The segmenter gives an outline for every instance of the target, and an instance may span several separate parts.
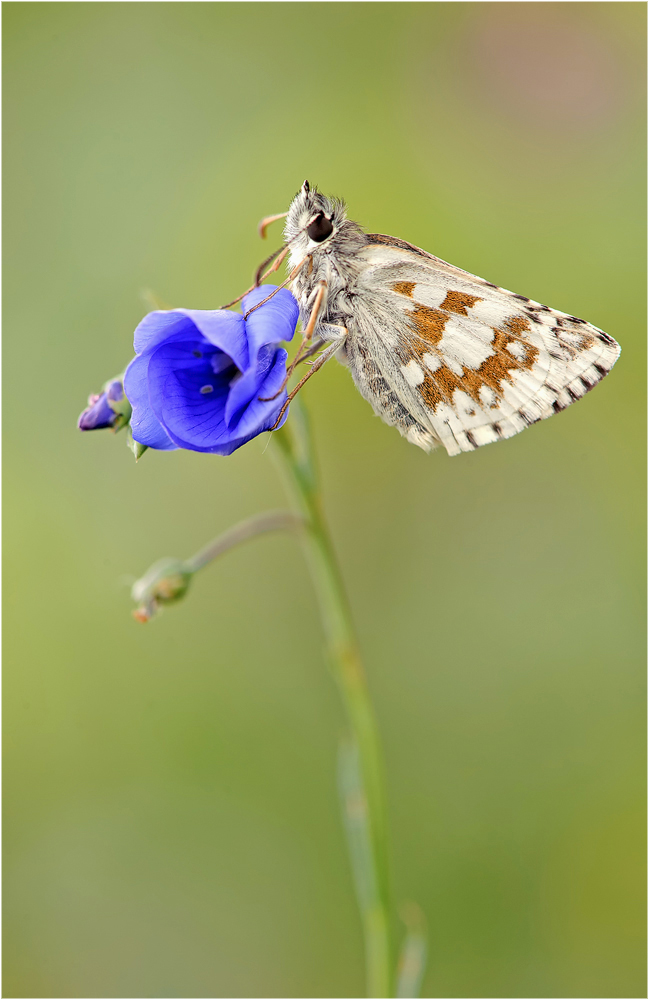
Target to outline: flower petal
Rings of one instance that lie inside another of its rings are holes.
[[[286,352],[277,353],[272,347],[280,340],[290,340],[294,333],[299,311],[296,301],[290,292],[281,288],[274,297],[250,315],[246,321],[246,331],[248,338],[250,361],[249,367],[232,386],[226,406],[226,420],[233,433],[247,408],[253,403],[258,404],[258,396],[271,395],[278,390],[285,373]],[[243,299],[243,308],[247,310],[268,296],[277,287],[267,285],[253,290]],[[245,422],[247,429],[262,412],[276,415],[284,399],[278,404],[274,401],[260,407],[255,405],[250,417],[246,416]],[[262,385],[268,377],[271,370],[275,373],[273,392],[261,392]],[[284,362],[284,373],[278,377],[279,366]]]
[[[225,410],[225,418],[227,423],[230,428],[239,421],[246,407],[260,395],[260,390],[276,360],[276,349],[274,345],[266,345],[259,351],[255,365],[244,372],[232,383]],[[287,357],[286,351],[283,351],[283,357]]]
[[[137,356],[129,365],[124,376],[124,390],[133,410],[130,421],[131,431],[135,441],[152,448],[162,450],[171,450],[177,447],[171,440],[153,412],[150,402],[147,375],[149,356]]]
[[[215,372],[211,360],[212,355],[221,352],[203,352],[202,358],[196,358],[192,349],[197,344],[206,344],[202,338],[195,342],[175,342],[160,345],[150,356],[148,372],[149,395],[153,410],[170,437],[181,447],[199,451],[215,451],[221,443],[228,443],[231,437],[225,422],[224,411],[230,383],[237,370],[231,363],[225,370]]]
[[[137,327],[134,336],[134,347],[137,353],[149,352],[172,337],[176,339],[201,334],[215,346],[230,356],[240,370],[244,370],[248,365],[248,352],[244,321],[242,314],[224,310],[202,310],[176,309],[168,311],[158,311],[147,314]]]
[[[267,344],[276,344],[282,341],[290,341],[294,334],[299,314],[298,305],[293,295],[286,289],[280,289],[268,302],[250,314],[246,320],[246,332],[248,339],[251,366],[253,365],[261,347]],[[277,286],[266,285],[256,288],[245,296],[242,303],[244,313],[269,295]]]
[[[262,401],[260,397],[272,397],[278,392],[286,374],[286,363],[287,353],[283,348],[279,348],[269,357],[269,363],[266,367],[263,379],[258,382],[255,392],[249,403],[236,422],[229,425],[231,437],[249,437],[270,429],[275,423],[277,416],[287,397],[285,388],[276,398],[269,401]],[[233,393],[232,389],[226,408],[226,415]]]
[[[134,348],[137,355],[154,348],[160,343],[172,336],[195,333],[192,320],[187,316],[185,310],[170,310],[168,311],[155,311],[148,314],[141,320],[134,333]]]
[[[244,318],[242,314],[226,310],[182,310],[183,314],[190,319],[201,334],[211,343],[229,356],[241,371],[245,370],[249,364],[249,355]]]

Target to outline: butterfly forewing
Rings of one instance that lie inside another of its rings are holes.
[[[497,287],[400,240],[382,236],[369,236],[370,242],[361,252],[363,260],[346,350],[351,370],[360,391],[384,420],[396,426],[411,441],[429,451],[442,442],[451,456],[515,434],[531,424],[558,412],[586,393],[611,369],[619,354],[619,346],[611,337],[584,321]]]

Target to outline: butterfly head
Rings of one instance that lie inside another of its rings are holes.
[[[293,265],[303,259],[309,253],[320,247],[325,248],[334,237],[346,220],[345,204],[340,201],[323,195],[306,180],[290,205],[285,226],[285,239],[291,246],[291,264]]]

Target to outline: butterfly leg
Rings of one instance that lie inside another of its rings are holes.
[[[275,251],[260,264],[255,273],[255,286],[258,287],[262,280],[269,276],[272,273],[278,270],[290,250],[290,247],[284,246]],[[270,264],[267,271],[263,270]]]
[[[319,338],[314,341],[312,341],[309,347],[302,356],[300,364],[313,356],[323,349],[327,341]]]
[[[316,354],[328,343],[335,339],[341,341],[341,346],[338,351],[343,351],[343,343],[348,332],[346,327],[336,324],[328,324],[322,324],[325,329],[337,331],[336,338],[330,337],[326,339],[318,337],[316,340],[311,342],[310,345],[299,358],[299,362],[295,362],[290,368],[292,373],[298,363],[302,363]],[[301,349],[306,345],[303,344]]]
[[[324,298],[327,288],[327,284],[326,280],[321,280],[318,284],[315,293],[314,303],[307,326],[303,332],[303,344],[311,339],[323,304]]]
[[[311,341],[313,334],[323,302],[327,286],[327,282],[323,280],[318,284],[314,303],[307,326],[303,332],[303,337],[302,342],[293,360],[287,369],[286,375],[278,391],[271,397],[259,397],[259,401],[270,401],[278,397],[285,388],[297,365],[306,359],[312,352],[306,350],[306,346]]]
[[[344,349],[344,344],[348,331],[346,327],[336,324],[324,323],[321,328],[328,331],[337,331],[335,336],[320,337],[314,342],[310,342],[311,346],[306,349],[299,359],[300,363],[304,362],[322,349],[325,344],[335,341],[339,344],[339,352]],[[305,348],[305,343],[303,343],[301,349]],[[291,371],[296,367],[293,364]]]
[[[282,407],[275,423],[270,430],[276,430],[291,401],[302,387],[339,349],[340,345],[338,341],[333,341],[322,353],[312,365],[309,371],[301,380],[289,394],[286,401]]]

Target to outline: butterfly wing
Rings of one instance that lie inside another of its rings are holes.
[[[407,439],[428,451],[442,443],[451,456],[515,434],[529,425],[554,414],[581,397],[609,372],[621,350],[613,338],[590,324],[487,282],[403,241],[375,234],[359,256],[359,274],[346,347],[347,362],[359,390],[386,422],[396,426]]]

